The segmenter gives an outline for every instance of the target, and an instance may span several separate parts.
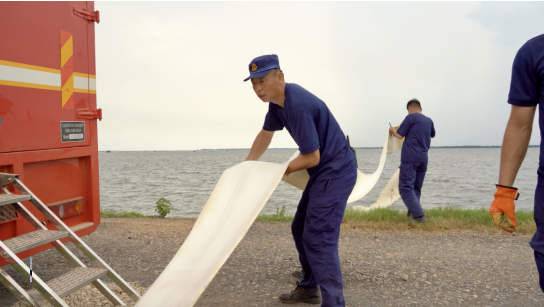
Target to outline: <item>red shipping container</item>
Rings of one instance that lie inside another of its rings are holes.
[[[67,201],[67,205],[78,204],[78,210],[64,216],[63,222],[77,231],[77,235],[82,236],[93,232],[100,222],[99,180],[97,134],[97,119],[101,117],[101,110],[96,109],[95,24],[99,18],[92,2],[0,2],[0,172],[19,174],[22,182],[47,205]],[[35,230],[27,221],[8,208],[0,208],[0,240],[6,240]],[[51,230],[56,230],[30,202],[24,202],[25,206]],[[52,247],[48,244],[19,254],[20,259]],[[0,266],[7,264],[4,259],[0,259]],[[75,198],[84,198],[79,202],[73,202]]]

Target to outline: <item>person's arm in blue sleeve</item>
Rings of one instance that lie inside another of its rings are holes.
[[[403,120],[398,130],[395,130],[394,127],[390,128],[389,131],[392,135],[393,134],[396,138],[401,139],[407,134],[411,126],[411,121],[408,116]]]
[[[540,82],[533,59],[533,55],[530,44],[526,43],[517,53],[513,63],[512,74],[508,103],[512,105],[510,115],[504,135],[501,152],[499,180],[494,200],[489,208],[489,212],[495,225],[500,227],[508,232],[515,232],[518,225],[515,210],[515,201],[519,195],[517,189],[513,187],[517,174],[527,152],[532,132],[533,122],[539,100]]]
[[[510,87],[510,91],[508,97],[508,103],[512,105],[527,107],[534,107],[538,102],[540,82],[538,76],[535,71],[533,60],[533,56],[529,45],[527,44],[521,47],[515,57],[512,69],[512,75]]]
[[[269,110],[265,117],[265,121],[262,129],[257,136],[254,141],[250,151],[245,161],[257,161],[262,155],[266,150],[270,144],[273,137],[275,131],[283,129],[283,124],[274,112],[269,109]]]
[[[263,125],[263,129],[267,131],[276,131],[283,130],[284,126],[283,124],[277,115],[274,111],[274,107],[271,103],[269,105],[269,109],[265,117],[265,120]]]
[[[286,171],[286,174],[296,171],[317,166],[320,160],[320,144],[315,123],[312,116],[305,112],[296,112],[291,115],[290,120],[293,133],[293,138],[299,147],[301,155],[291,161]]]
[[[501,152],[499,184],[506,186],[513,186],[517,174],[526,154],[532,132],[533,122],[534,116],[536,112],[536,107],[539,102],[539,86],[538,77],[535,72],[532,53],[529,45],[525,44],[518,52],[513,62],[510,90],[508,97],[508,103],[512,105],[510,117],[505,132]]]
[[[434,122],[431,121],[432,126],[431,129],[431,138],[434,138],[436,134],[434,126]]]

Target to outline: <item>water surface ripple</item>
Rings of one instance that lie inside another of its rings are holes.
[[[150,215],[154,214],[155,203],[159,198],[164,197],[172,202],[174,209],[168,216],[175,217],[197,217],[224,170],[245,160],[248,150],[219,150],[213,151],[103,152],[99,152],[101,207],[109,209],[135,211]],[[473,208],[488,207],[493,199],[493,195],[498,178],[500,153],[500,148],[449,148],[447,149],[431,149],[429,153],[429,166],[422,192],[422,204],[424,208],[430,208],[450,205],[465,208]],[[514,185],[520,189],[521,197],[516,203],[516,209],[533,210],[533,199],[536,186],[539,148],[530,148]],[[287,213],[294,214],[302,191],[281,181],[277,188],[260,214],[271,214],[285,205]],[[400,164],[400,151],[387,157],[385,168],[375,188],[364,198],[347,206],[372,204]],[[380,149],[358,149],[357,153],[359,168],[366,173],[374,173],[379,161]],[[296,150],[269,150],[262,156],[261,161],[281,163],[287,160]],[[400,200],[392,207],[404,209],[404,203]]]

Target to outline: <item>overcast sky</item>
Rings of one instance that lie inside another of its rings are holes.
[[[262,126],[268,106],[256,97],[249,82],[242,82],[249,74],[248,65],[253,58],[265,54],[277,54],[287,82],[297,83],[324,100],[355,147],[382,146],[389,123],[398,126],[406,115],[406,102],[412,98],[420,99],[425,114],[433,119],[437,133],[432,146],[469,145],[500,145],[510,110],[507,100],[512,62],[517,51],[527,40],[544,32],[544,2],[484,2],[435,3],[431,2],[341,2],[95,2],[95,8],[101,12],[101,22],[96,27],[97,86],[98,107],[103,108],[104,118],[99,124],[99,150],[189,150],[205,148],[249,148]],[[285,129],[275,134],[271,147],[297,147]],[[536,121],[531,144],[539,144],[540,137]]]

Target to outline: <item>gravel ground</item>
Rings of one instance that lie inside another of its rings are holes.
[[[436,233],[381,231],[342,228],[340,252],[344,282],[344,290],[347,306],[544,306],[544,295],[538,285],[538,276],[531,249],[528,244],[531,235],[509,235],[503,232],[486,233],[476,232],[446,232]],[[276,299],[281,293],[288,292],[294,288],[295,280],[291,275],[292,270],[299,269],[298,258],[290,233],[290,223],[276,223],[256,222],[200,298],[196,306],[284,306]],[[83,238],[92,248],[140,292],[144,292],[162,271],[177,251],[190,231],[194,221],[177,219],[110,219],[104,219],[96,232]],[[33,271],[46,280],[65,272],[69,269],[69,265],[55,249],[33,256]],[[94,288],[88,287],[75,292],[70,299],[76,306],[108,306],[103,298],[93,292]],[[9,306],[16,303],[16,299],[4,286],[0,284],[0,306]],[[4,268],[25,287],[30,286],[18,276],[10,266]],[[68,246],[78,255],[82,255],[70,242]],[[74,303],[83,298],[84,305]]]

